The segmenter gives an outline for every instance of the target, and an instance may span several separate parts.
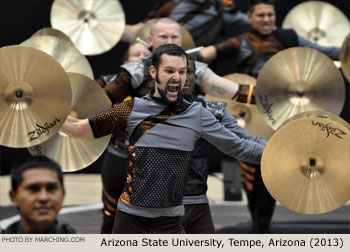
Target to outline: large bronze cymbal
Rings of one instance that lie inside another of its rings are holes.
[[[71,40],[66,34],[59,30],[51,28],[45,27],[47,28],[43,28],[34,33],[31,37],[44,36],[52,36],[57,37],[66,41],[73,45],[75,44],[71,41]]]
[[[346,78],[350,81],[350,32],[349,34],[344,40],[341,49],[340,57],[341,65],[342,70]]]
[[[340,117],[332,113],[325,111],[306,111],[308,112],[303,112],[295,115],[283,122],[283,124],[279,127],[282,127],[287,124],[293,121],[303,118],[310,118],[308,117],[317,118],[321,118],[328,119],[332,121],[335,121],[340,124],[347,128],[350,132],[350,124],[346,121]]]
[[[278,53],[269,59],[262,69],[257,79],[256,98],[258,108],[264,119],[275,131],[285,120],[296,114],[307,111],[328,111],[338,115],[342,110],[345,100],[345,87],[343,77],[330,58],[314,49],[297,47],[284,50]]]
[[[318,1],[307,1],[296,6],[288,13],[283,22],[282,27],[285,28],[294,28],[298,34],[317,44],[324,46],[336,46],[340,47],[345,37],[350,31],[350,22],[343,12],[329,3]]]
[[[93,79],[93,72],[91,67],[86,57],[82,54],[79,51],[75,46],[68,42],[64,40],[57,37],[51,36],[38,36],[27,39],[19,45],[29,46],[41,50],[55,58],[62,66],[66,72],[70,72],[79,73]]]
[[[261,166],[262,177],[266,187],[273,197],[284,206],[296,212],[308,214],[319,214],[331,211],[345,204],[350,198],[349,182],[350,176],[350,130],[341,124],[328,118],[314,117],[306,117],[293,120],[276,131],[267,144],[262,157]]]
[[[90,138],[76,138],[70,137],[63,133],[59,132],[56,135],[47,141],[35,146],[28,148],[29,152],[33,155],[46,155],[59,163],[65,172],[70,172],[82,169],[93,163],[103,152],[107,146],[110,138],[110,136],[106,136],[98,139]],[[111,108],[111,103],[108,97],[105,93],[95,81],[86,77],[86,76],[74,73],[68,73],[72,88],[72,104],[70,114],[71,115],[76,118],[86,118],[93,113],[105,110]]]
[[[135,35],[130,44],[135,44],[133,43],[137,42],[137,38],[139,38],[146,42],[147,42],[147,37],[149,36],[151,27],[152,25],[156,20],[157,19],[152,19],[148,21],[142,26],[142,27]],[[183,26],[179,24],[180,26],[181,31],[182,35],[182,47],[185,51],[186,50],[192,49],[196,47],[195,43],[191,35]]]
[[[274,132],[274,130],[266,124],[259,112],[258,107],[254,104],[248,104],[237,102],[232,100],[216,98],[206,94],[205,98],[212,100],[219,101],[227,103],[227,109],[230,113],[232,115],[236,118],[239,125],[244,128],[250,133],[255,136],[260,137],[266,139],[270,138]],[[230,74],[223,77],[236,83],[246,84],[250,84],[255,86],[256,82],[255,78],[245,74],[240,74],[236,73],[234,74]]]
[[[125,17],[123,9],[118,0],[91,0],[87,1],[77,0],[55,0],[52,5],[50,17],[52,27],[62,31],[70,37],[76,47],[85,55],[97,55],[105,52],[111,49],[118,43],[123,33],[125,25]]]
[[[9,46],[0,48],[0,136],[0,144],[5,146],[19,148],[27,147],[39,144],[49,139],[56,134],[68,115],[71,103],[72,95],[69,79],[65,71],[55,59],[43,52],[37,49],[23,46]]]

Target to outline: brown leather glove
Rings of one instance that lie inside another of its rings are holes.
[[[236,101],[249,104],[256,104],[255,95],[255,86],[250,84],[239,84],[239,89],[237,93],[232,99],[235,101]]]

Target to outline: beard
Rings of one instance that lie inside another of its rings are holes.
[[[157,88],[158,92],[160,95],[162,100],[168,104],[174,104],[180,101],[181,101],[182,97],[182,96],[178,90],[177,99],[173,101],[170,101],[166,96],[165,91],[161,89],[158,86]]]

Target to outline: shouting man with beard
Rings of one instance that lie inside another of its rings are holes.
[[[129,169],[124,189],[117,206],[117,215],[113,230],[114,233],[185,233],[179,217],[184,215],[184,208],[182,204],[184,184],[194,148],[195,141],[201,137],[207,140],[223,152],[235,158],[259,164],[265,146],[241,138],[223,127],[210,112],[197,102],[190,103],[180,97],[180,91],[187,79],[187,55],[181,47],[173,44],[168,44],[158,47],[153,53],[152,64],[150,68],[150,74],[155,80],[155,90],[153,94],[130,100],[115,105],[109,110],[92,115],[85,119],[76,119],[69,116],[60,130],[73,137],[100,137],[114,133],[120,135],[126,134],[126,143],[128,147]]]

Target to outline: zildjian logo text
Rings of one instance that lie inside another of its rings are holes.
[[[347,134],[345,132],[338,128],[335,128],[331,126],[331,123],[329,123],[325,124],[320,122],[314,121],[312,121],[312,125],[315,126],[317,126],[321,128],[321,131],[326,131],[327,135],[327,137],[331,134],[341,139],[343,138],[342,136]]]
[[[46,122],[45,121],[44,125],[40,125],[39,123],[36,123],[37,128],[36,129],[32,131],[27,133],[27,134],[30,138],[29,141],[32,141],[39,138],[44,134],[48,135],[50,130],[51,129],[56,126],[59,121],[60,123],[60,120],[56,118],[53,122],[50,123]]]
[[[269,102],[267,95],[262,96],[261,94],[259,97],[261,101],[261,104],[264,110],[263,113],[266,113],[269,119],[272,122],[273,126],[276,122],[276,121],[273,116],[273,112],[272,107],[274,104]]]

